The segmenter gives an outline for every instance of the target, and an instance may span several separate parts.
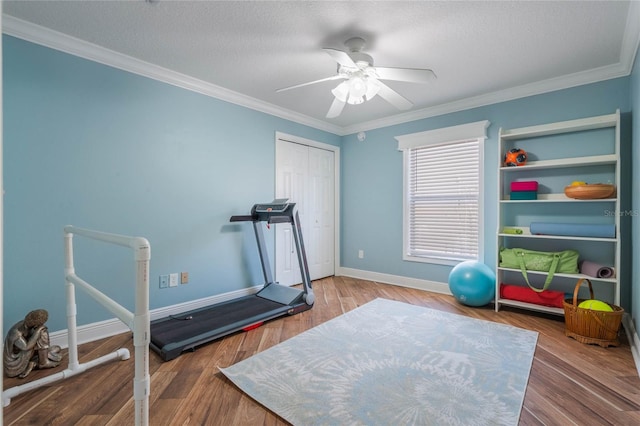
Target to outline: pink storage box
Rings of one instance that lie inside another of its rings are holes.
[[[538,189],[538,182],[536,181],[523,181],[519,182],[511,182],[511,192],[532,191],[537,191]]]

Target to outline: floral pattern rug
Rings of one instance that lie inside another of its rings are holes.
[[[537,340],[538,333],[507,325],[475,319],[386,299],[377,299],[220,371],[249,396],[294,425],[517,425],[521,410]]]

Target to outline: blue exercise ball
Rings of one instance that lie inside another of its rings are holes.
[[[466,261],[458,264],[451,271],[448,279],[450,291],[459,302],[466,305],[476,307],[486,305],[494,299],[495,295],[495,285],[496,277],[494,271],[485,264],[475,261]]]

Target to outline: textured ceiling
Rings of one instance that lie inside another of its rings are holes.
[[[460,2],[401,1],[379,2],[355,1],[334,2],[165,1],[4,1],[4,15],[35,24],[232,91],[279,109],[308,117],[310,121],[346,131],[375,127],[375,123],[401,121],[448,111],[629,74],[640,35],[638,5],[626,1],[552,2],[521,1],[513,2],[486,1]],[[367,39],[366,52],[373,56],[376,65],[392,67],[431,68],[439,78],[428,85],[388,81],[389,85],[415,104],[409,113],[399,111],[378,97],[361,105],[347,105],[340,117],[326,120],[325,115],[333,99],[330,90],[338,84],[331,81],[280,93],[275,89],[327,77],[336,74],[336,64],[321,48],[344,49],[343,42],[354,35]]]

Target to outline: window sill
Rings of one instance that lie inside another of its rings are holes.
[[[458,264],[467,260],[480,261],[482,260],[478,259],[453,259],[434,257],[420,257],[416,256],[404,255],[403,258],[404,261],[424,263],[434,264],[441,265],[454,266]]]

